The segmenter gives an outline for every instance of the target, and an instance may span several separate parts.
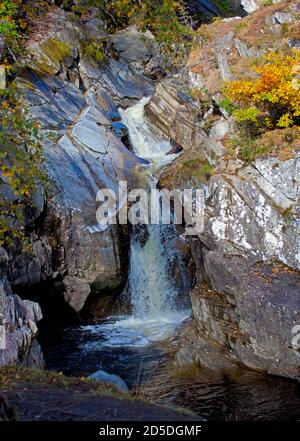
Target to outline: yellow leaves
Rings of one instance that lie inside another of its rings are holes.
[[[2,104],[2,108],[5,109],[9,109],[10,107],[10,105],[8,101],[3,101]]]
[[[9,178],[13,176],[13,171],[10,169],[6,169],[5,167],[3,171],[2,169],[2,175],[7,178]]]
[[[0,100],[0,182],[7,184],[15,197],[12,202],[0,186],[0,243],[8,244],[16,238],[21,240],[25,247],[26,243],[22,225],[24,225],[24,211],[28,202],[34,191],[37,184],[45,185],[47,181],[42,169],[42,164],[43,158],[38,133],[37,134],[38,124],[28,120],[24,107],[19,100],[18,94],[14,87],[11,86],[1,93]]]
[[[278,127],[287,128],[293,125],[293,119],[289,113],[286,113],[280,117],[277,123],[277,125]]]
[[[240,108],[235,114],[238,121],[255,121],[253,108],[264,113],[268,113],[266,117],[259,122],[266,128],[276,127],[286,128],[299,123],[300,109],[300,95],[299,90],[297,76],[300,72],[300,50],[292,50],[288,54],[279,52],[267,54],[259,61],[259,65],[255,69],[253,78],[241,79],[225,83],[224,92],[225,97],[233,101]]]
[[[250,80],[235,80],[237,81],[233,81],[225,83],[225,93],[227,98],[238,101],[243,100],[250,99],[253,95],[254,89],[254,85],[252,81]]]

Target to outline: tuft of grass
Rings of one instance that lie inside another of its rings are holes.
[[[66,389],[70,389],[81,392],[87,392],[99,395],[104,395],[115,396],[119,398],[130,398],[129,394],[120,394],[114,386],[89,379],[85,377],[68,377],[60,373],[44,370],[25,368],[18,366],[5,366],[0,369],[0,391],[9,391],[14,390],[17,386],[28,387],[34,386],[53,387]]]
[[[102,42],[88,41],[89,42],[84,42],[82,45],[82,50],[84,55],[95,62],[100,65],[104,63],[106,57],[105,56],[104,46]]]
[[[43,51],[48,58],[56,64],[60,64],[64,59],[71,55],[71,50],[69,46],[64,42],[55,38],[50,38],[44,42],[41,46]]]
[[[191,159],[187,160],[182,163],[181,174],[188,177],[194,178],[198,181],[203,182],[207,182],[214,173],[214,171],[212,167],[209,163],[208,161],[202,163],[197,159]]]
[[[281,160],[288,160],[294,158],[296,152],[300,150],[300,131],[298,127],[290,127],[292,128],[281,129],[277,129],[263,133],[262,135],[256,138],[249,136],[241,131],[239,135],[233,138],[225,140],[226,147],[236,156],[247,162],[252,161],[260,157],[276,156]]]

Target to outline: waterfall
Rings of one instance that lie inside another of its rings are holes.
[[[147,227],[148,233],[147,243],[143,244],[138,240],[138,235],[135,234],[136,228],[133,229],[133,234],[131,238],[130,272],[129,277],[129,288],[134,316],[139,318],[144,317],[157,317],[175,310],[176,300],[176,290],[170,278],[168,267],[168,262],[161,235],[162,233],[160,225],[150,225]]]
[[[142,227],[133,225],[131,239],[129,284],[128,289],[133,309],[133,315],[137,318],[156,318],[165,316],[175,311],[178,303],[178,289],[173,281],[170,272],[171,261],[168,257],[174,245],[174,225],[147,225]],[[135,105],[125,110],[120,110],[122,121],[127,127],[134,152],[139,156],[150,161],[149,172],[152,184],[149,188],[149,193],[155,180],[151,172],[174,159],[174,155],[166,155],[171,148],[170,142],[154,134],[144,115],[144,109],[150,98],[144,98]]]
[[[136,347],[145,347],[151,343],[165,339],[172,336],[177,325],[190,314],[188,297],[189,281],[185,265],[181,260],[181,255],[176,248],[175,244],[178,236],[174,225],[137,225],[132,227],[130,247],[130,269],[127,289],[123,294],[128,305],[128,295],[132,308],[132,315],[122,315],[111,317],[104,323],[82,327],[83,332],[89,332],[100,337],[100,342],[96,340],[86,346],[85,350],[93,350],[93,345],[112,348]],[[136,155],[148,160],[149,164],[145,166],[148,172],[147,188],[150,192],[151,188],[156,185],[155,171],[172,160],[177,155],[166,155],[171,148],[170,143],[153,132],[144,115],[144,108],[150,98],[144,98],[135,105],[125,110],[119,109],[123,124],[127,126],[132,147]],[[175,278],[174,267],[179,269]]]
[[[147,160],[155,166],[159,167],[172,161],[176,155],[166,155],[171,149],[171,145],[169,141],[155,134],[146,119],[144,110],[150,99],[150,98],[145,97],[132,107],[125,109],[119,109],[122,121],[128,129],[129,135],[133,149],[137,156]]]

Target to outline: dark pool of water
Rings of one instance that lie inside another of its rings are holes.
[[[124,379],[130,388],[134,388],[137,383],[148,381],[149,376],[158,365],[164,361],[165,357],[165,350],[159,346],[133,347],[119,347],[103,346],[105,335],[102,336],[98,331],[96,335],[91,332],[83,331],[79,325],[66,328],[54,327],[49,330],[42,336],[41,343],[45,357],[47,369],[60,371],[67,375],[80,376],[87,376],[93,373],[99,369],[103,369],[109,373],[118,375]]]
[[[173,372],[169,376],[167,370],[157,382],[156,374],[166,363],[167,355],[163,346],[156,344],[143,347],[106,347],[101,344],[101,333],[83,332],[79,325],[67,328],[52,328],[42,337],[41,342],[45,356],[48,369],[61,371],[68,375],[88,375],[100,368],[108,372],[121,376],[131,388],[151,384],[150,392],[145,395],[163,404],[177,405],[188,408],[210,420],[300,420],[300,387],[298,383],[284,379],[265,375],[246,370],[239,370],[220,373],[216,373],[202,369],[192,369],[178,374]]]

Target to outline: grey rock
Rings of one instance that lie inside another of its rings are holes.
[[[6,70],[4,65],[0,65],[0,89],[6,89]]]
[[[293,18],[292,14],[287,12],[282,12],[278,11],[274,13],[272,19],[273,17],[273,23],[282,25],[283,24],[287,24],[293,22],[294,19]]]
[[[184,93],[180,92],[179,86],[171,80],[165,80],[157,85],[155,90],[146,108],[146,114],[156,130],[165,137],[169,138],[185,150],[189,150],[200,146],[203,140],[203,135],[201,132],[200,126],[198,123],[199,115],[202,111],[194,107],[188,97]]]
[[[259,9],[260,5],[260,1],[258,0],[241,0],[241,2],[240,2],[244,9],[248,14],[250,14],[254,12],[258,9]]]
[[[5,39],[3,34],[1,32],[0,34],[0,60],[1,62],[4,53],[5,45]]]
[[[224,118],[220,118],[213,126],[210,131],[209,136],[211,139],[215,139],[219,140],[223,138],[229,133],[230,129],[232,129],[232,121],[229,120]]]
[[[97,39],[101,40],[101,39],[105,38],[107,34],[106,30],[106,26],[104,22],[100,19],[96,17],[91,17],[90,19],[84,20],[82,22],[86,31],[90,38]]]
[[[248,58],[250,55],[251,57],[251,51],[244,42],[239,39],[235,39],[235,45],[238,51],[239,55],[243,58]]]
[[[102,382],[110,384],[114,386],[120,392],[125,393],[129,393],[129,390],[127,385],[124,380],[120,377],[116,375],[112,374],[108,374],[108,373],[102,370],[98,370],[93,374],[88,377],[89,378],[93,380]]]
[[[300,280],[297,273],[290,271],[286,271],[286,267],[273,265],[257,265],[253,261],[239,257],[227,257],[218,251],[207,250],[198,243],[193,248],[194,258],[202,259],[203,265],[198,269],[197,286],[191,293],[191,298],[193,310],[193,321],[180,333],[183,338],[177,357],[179,364],[192,361],[197,362],[204,366],[215,369],[227,367],[232,363],[242,364],[250,368],[292,378],[300,379],[300,353],[291,346],[293,325],[299,323],[300,306],[297,292]],[[190,347],[192,360],[187,358]],[[190,342],[189,332],[193,336]]]
[[[142,75],[137,73],[128,65],[119,61],[115,60],[111,60],[111,61],[104,71],[104,72],[101,78],[105,82],[106,86],[116,97],[120,99],[129,98],[140,99],[151,94],[153,89],[152,81]]]
[[[25,364],[31,367],[42,367],[44,364],[43,357],[39,346],[36,340],[37,328],[36,324],[42,317],[41,311],[38,304],[29,300],[22,301],[20,297],[14,294],[11,289],[11,286],[7,278],[7,274],[8,256],[4,249],[0,247],[0,342],[0,366],[18,364]]]
[[[294,268],[299,268],[299,219],[297,215],[298,208],[296,204],[289,207],[289,214],[277,208],[279,201],[286,202],[286,198],[274,187],[272,188],[273,202],[270,198],[271,191],[261,191],[263,183],[259,180],[247,180],[228,175],[225,180],[220,176],[216,176],[211,179],[210,193],[211,197],[207,200],[206,213],[206,224],[205,228],[208,235],[225,246],[230,245],[244,253],[254,256],[259,260],[278,259]],[[269,189],[267,181],[264,188]]]
[[[152,41],[134,27],[132,27],[117,33],[112,36],[112,41],[115,49],[118,53],[121,59],[126,62],[131,63],[147,63],[152,56],[152,50],[151,43],[153,47],[156,43]]]
[[[20,253],[14,255],[10,262],[9,269],[9,277],[13,286],[31,286],[36,285],[46,280],[51,274],[53,270],[52,261],[52,250],[47,238],[43,237],[39,239],[34,235],[32,235],[32,254]]]
[[[44,137],[44,149],[46,165],[53,188],[54,196],[48,206],[48,216],[53,217],[58,225],[49,235],[53,234],[58,245],[57,267],[53,268],[51,260],[51,248],[46,239],[34,241],[34,257],[29,260],[22,253],[14,259],[11,270],[11,274],[14,285],[35,284],[50,277],[53,271],[57,271],[61,276],[65,299],[75,311],[80,312],[91,290],[90,285],[119,289],[124,282],[124,273],[122,267],[123,250],[117,226],[108,227],[101,233],[96,220],[97,203],[96,196],[100,188],[111,188],[118,194],[118,180],[127,180],[130,187],[135,183],[136,169],[141,162],[137,157],[124,146],[113,128],[110,105],[105,92],[97,89],[97,99],[92,90],[88,91],[85,96],[72,84],[56,78],[43,77],[33,72],[29,72],[26,78],[21,81],[32,115],[39,119]],[[51,138],[46,136],[51,129]]]
[[[221,158],[227,153],[227,149],[223,146],[222,142],[213,138],[208,137],[205,141],[204,144],[204,150],[208,161],[211,165],[212,166],[216,166]]]
[[[111,37],[115,51],[116,51],[121,61],[125,62],[129,64],[138,71],[147,75],[153,76],[157,76],[158,73],[162,74],[162,72],[165,67],[165,63],[163,58],[160,53],[159,47],[154,37],[149,31],[143,32],[138,31],[134,25],[124,30],[118,32]]]
[[[100,86],[110,92],[110,93],[118,104],[124,106],[124,101],[127,105],[135,103],[134,101],[150,95],[153,89],[152,81],[140,73],[135,71],[131,66],[126,63],[117,60],[111,59],[109,63],[102,67],[97,66],[89,60],[85,58],[82,58],[79,63],[79,67],[80,75],[84,84],[87,89],[91,87],[96,87]]]
[[[216,52],[217,60],[221,77],[223,81],[228,81],[233,79],[233,76],[229,65],[228,58],[228,53],[232,47],[234,42],[234,33],[231,31],[223,37],[217,40],[215,47],[216,48]]]

